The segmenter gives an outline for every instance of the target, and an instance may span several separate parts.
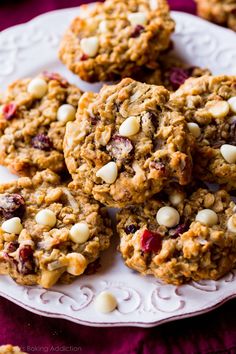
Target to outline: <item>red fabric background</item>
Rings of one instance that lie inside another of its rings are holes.
[[[26,352],[39,354],[48,353],[60,353],[75,352],[79,353],[140,354],[156,353],[161,354],[185,354],[236,353],[236,300],[232,300],[226,304],[208,314],[202,315],[197,317],[174,322],[150,329],[134,328],[91,328],[74,324],[63,320],[45,318],[31,313],[0,297],[0,344],[10,343],[21,346]],[[55,9],[80,5],[81,0],[8,0],[0,0],[0,30],[13,25],[24,22],[41,13]],[[192,0],[170,0],[171,9],[195,13],[195,7]]]

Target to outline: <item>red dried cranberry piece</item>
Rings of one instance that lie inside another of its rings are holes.
[[[186,231],[187,231],[188,227],[188,224],[184,223],[182,224],[180,224],[175,228],[169,230],[169,235],[173,238],[175,238],[182,234]]]
[[[18,246],[18,243],[16,242],[10,242],[7,247],[6,251],[10,253],[15,252]]]
[[[144,31],[144,27],[141,25],[136,25],[136,26],[130,36],[132,38],[136,38],[140,36],[140,34]]]
[[[34,272],[33,250],[30,245],[26,245],[20,249],[19,252],[19,258],[18,269],[20,273],[26,275]]]
[[[169,80],[174,90],[177,90],[185,81],[187,79],[191,76],[191,70],[182,68],[174,67],[170,69],[168,74],[169,78]]]
[[[116,160],[119,161],[126,161],[131,159],[132,157],[133,149],[133,145],[131,141],[127,138],[116,135],[115,137],[114,135],[110,142],[107,146],[107,149],[112,157]]]
[[[126,225],[125,230],[126,234],[135,233],[138,229],[138,227],[136,225],[132,224],[131,224],[127,226]]]
[[[46,151],[50,151],[53,147],[53,145],[50,139],[47,135],[43,134],[39,134],[32,138],[31,143],[34,148]]]
[[[17,105],[15,103],[11,102],[12,103],[5,104],[2,109],[3,115],[6,120],[9,120],[13,118],[15,114],[17,109]]]
[[[24,199],[21,195],[17,194],[10,194],[6,193],[4,194],[0,194],[0,211],[5,218],[7,219],[11,218],[15,216],[22,217],[24,213],[25,209],[25,203]]]
[[[57,73],[45,71],[44,70],[43,75],[50,80],[55,80],[59,82],[60,82],[61,86],[63,87],[67,87],[68,85],[68,81],[59,74]]]
[[[81,58],[80,59],[81,61],[85,61],[89,59],[89,56],[85,54],[82,54]]]
[[[156,253],[161,249],[162,241],[161,235],[159,233],[150,231],[146,229],[146,231],[145,229],[141,238],[141,247],[142,251],[147,252],[152,252]]]
[[[32,258],[33,254],[33,250],[31,246],[30,245],[26,245],[20,249],[19,253],[19,257],[22,262],[25,262]]]

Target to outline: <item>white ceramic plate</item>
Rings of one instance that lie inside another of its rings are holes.
[[[7,276],[0,276],[0,295],[31,311],[45,316],[63,318],[79,323],[94,326],[122,326],[127,325],[148,327],[172,320],[195,315],[209,311],[230,299],[236,296],[236,271],[232,272],[218,282],[213,281],[195,282],[179,287],[164,284],[151,277],[143,277],[124,266],[120,256],[116,251],[116,244],[104,253],[101,260],[102,267],[95,275],[83,276],[70,285],[55,286],[52,290],[47,290],[37,287],[29,287],[19,286]],[[85,84],[67,70],[57,59],[57,51],[60,37],[71,20],[81,11],[78,7],[44,14],[25,24],[14,27],[0,33],[0,86],[3,90],[10,82],[21,77],[34,75],[43,70],[58,71],[72,82],[78,84],[83,90],[98,89],[98,85]],[[193,65],[208,67],[216,74],[236,74],[236,34],[188,14],[173,12],[172,14],[178,25],[174,36],[175,52],[185,60]],[[94,297],[104,289],[108,289],[116,295],[119,303],[118,309],[109,314],[99,314],[94,309]],[[5,182],[15,178],[1,166],[0,173],[0,182]]]

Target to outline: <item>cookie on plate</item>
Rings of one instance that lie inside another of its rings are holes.
[[[77,276],[83,273],[88,265],[99,257],[101,251],[108,248],[112,231],[110,227],[110,221],[104,207],[89,197],[83,194],[71,184],[62,183],[58,175],[48,169],[34,175],[32,179],[28,177],[23,177],[16,181],[6,184],[0,185],[0,273],[10,275],[17,283],[25,285],[39,284],[46,288],[51,287],[62,277],[66,281],[69,276]]]
[[[64,150],[67,167],[75,182],[86,193],[94,196],[94,198],[109,206],[121,207],[130,204],[143,202],[172,181],[178,181],[182,186],[190,182],[192,163],[191,159],[192,137],[189,135],[184,117],[177,113],[165,110],[169,97],[169,93],[164,87],[144,84],[127,78],[122,80],[118,85],[104,86],[99,94],[87,93],[81,97],[77,113],[76,121],[67,124],[64,142]]]
[[[201,188],[195,190],[192,194],[188,195],[182,190],[177,187],[168,190],[166,195],[156,196],[142,205],[125,208],[119,212],[117,229],[120,236],[120,251],[127,266],[145,275],[151,274],[167,283],[178,285],[191,280],[210,279],[216,280],[225,274],[235,266],[236,262],[236,222],[235,205],[226,191],[222,190],[214,192]]]
[[[158,68],[154,70],[148,69],[146,68],[141,71],[136,77],[137,80],[143,82],[154,85],[162,85],[170,91],[174,91],[178,89],[187,79],[191,77],[196,77],[194,78],[200,77],[204,75],[210,75],[211,73],[209,69],[203,68],[196,66],[190,66],[184,62],[179,58],[167,54],[161,56],[158,61]]]
[[[110,81],[125,77],[130,77],[143,66],[152,68],[156,66],[156,60],[160,52],[165,50],[169,46],[171,33],[174,31],[174,21],[170,18],[169,9],[166,0],[131,0],[127,1],[117,0],[107,0],[103,3],[96,3],[91,10],[73,20],[62,41],[59,52],[59,58],[71,71],[80,76],[83,80],[91,82],[102,81]]]
[[[190,131],[196,137],[196,152],[194,158],[194,175],[202,180],[226,185],[230,189],[236,188],[236,97],[236,76],[204,76],[197,79],[188,79],[176,92],[171,95],[170,105],[174,110],[178,111],[185,116]]]
[[[21,175],[27,175],[31,176],[38,171],[49,168],[59,173],[65,170],[65,166],[62,148],[62,144],[64,135],[66,122],[75,118],[75,114],[81,92],[76,86],[70,84],[58,74],[46,72],[34,78],[18,80],[10,85],[2,100],[0,108],[0,163],[8,167],[14,173]]]
[[[197,11],[198,15],[210,21],[227,26],[235,31],[236,31],[236,4],[235,0],[195,0],[197,4]]]

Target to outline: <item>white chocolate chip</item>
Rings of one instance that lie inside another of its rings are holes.
[[[197,123],[191,122],[189,123],[187,123],[188,128],[191,134],[196,138],[197,138],[201,135],[201,131],[199,125]]]
[[[236,215],[232,215],[228,220],[227,225],[228,230],[233,233],[236,233]]]
[[[221,154],[225,160],[229,163],[236,163],[236,146],[231,145],[227,144],[225,144],[221,146],[220,149]]]
[[[134,135],[138,133],[140,129],[140,125],[139,118],[134,116],[130,116],[132,117],[127,118],[121,125],[119,129],[119,133],[121,136],[128,137]]]
[[[67,272],[70,274],[77,276],[83,273],[87,265],[86,259],[85,258],[82,254],[74,252],[67,254],[66,258],[68,263],[67,268]]]
[[[228,100],[228,101],[230,108],[232,112],[236,113],[236,96],[232,97]]]
[[[159,209],[156,216],[156,219],[159,225],[161,225],[165,226],[169,228],[176,226],[178,223],[179,225],[180,217],[180,216],[178,212],[175,208],[167,206],[166,206]]]
[[[158,0],[149,0],[150,8],[153,12],[154,11],[158,9],[159,5]]]
[[[55,213],[49,209],[44,209],[42,210],[41,210],[36,214],[35,219],[38,224],[52,227],[55,226],[57,220],[56,217]]]
[[[96,177],[99,177],[103,179],[106,183],[110,184],[114,183],[117,178],[118,173],[118,169],[116,163],[114,162],[109,162],[101,168],[96,172]]]
[[[99,312],[104,313],[108,313],[114,311],[117,306],[117,301],[113,294],[107,291],[103,291],[96,297],[94,305],[95,305],[95,309]]]
[[[175,206],[176,206],[182,202],[183,202],[184,198],[184,195],[182,193],[175,191],[177,192],[174,192],[169,195],[169,199],[171,203]]]
[[[102,33],[106,33],[107,31],[107,22],[108,21],[104,20],[100,22],[99,25],[99,32]]]
[[[147,17],[145,13],[141,12],[135,12],[137,13],[132,13],[128,14],[128,19],[132,25],[142,25],[144,26],[147,22]]]
[[[74,107],[72,105],[68,104],[64,104],[60,106],[57,112],[57,120],[60,121],[64,122],[73,121],[75,118],[76,111]]]
[[[215,101],[208,109],[208,110],[213,117],[216,118],[224,118],[229,112],[230,107],[228,102],[226,101]]]
[[[218,222],[218,217],[216,213],[213,210],[209,209],[204,209],[200,211],[199,211],[195,218],[196,220],[197,221],[204,225],[211,226],[216,225]]]
[[[34,97],[39,99],[43,97],[46,93],[48,89],[47,82],[41,78],[35,77],[37,78],[32,79],[29,83],[27,89],[27,91],[33,95]]]
[[[88,55],[89,57],[93,57],[97,54],[99,46],[99,42],[97,37],[95,35],[94,37],[90,37],[81,39],[80,44],[82,50],[84,54]]]
[[[4,222],[3,223],[1,227],[3,231],[8,232],[6,233],[20,234],[23,228],[21,221],[19,217],[14,217],[10,219],[9,219]]]
[[[72,226],[69,233],[72,241],[79,244],[82,243],[86,242],[88,240],[90,233],[88,225],[84,222],[80,222]]]

